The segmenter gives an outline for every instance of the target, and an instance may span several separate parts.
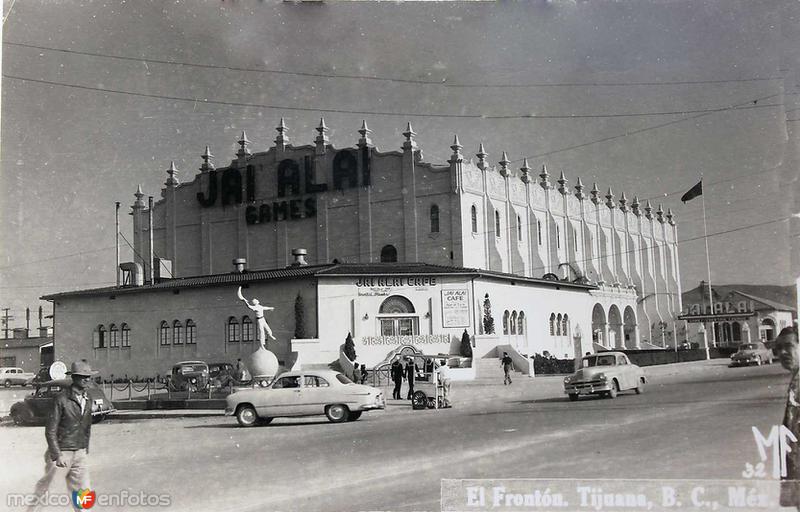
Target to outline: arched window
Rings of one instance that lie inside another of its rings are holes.
[[[430,233],[439,233],[439,206],[435,204],[430,207]]]
[[[121,326],[121,348],[130,348],[130,329],[127,323],[123,323]]]
[[[733,322],[732,325],[732,337],[733,341],[742,341],[742,333],[741,326],[739,322]]]
[[[253,324],[249,316],[244,316],[242,319],[242,342],[252,342],[254,338],[253,337]]]
[[[178,320],[173,321],[173,335],[172,339],[173,341],[173,345],[179,345],[183,344],[183,338],[182,340],[183,330],[182,323]]]
[[[556,317],[554,313],[551,313],[549,325],[549,331],[551,336],[555,335],[556,329]]]
[[[519,215],[516,216],[517,228],[517,241],[520,242],[523,240],[522,224],[521,219]]]
[[[562,333],[562,315],[558,314],[556,318],[556,335],[561,337]]]
[[[732,341],[732,337],[731,326],[728,322],[724,322],[722,325],[722,329],[723,341],[728,342]]]
[[[397,295],[393,295],[384,300],[379,309],[379,314],[402,314],[415,313],[415,309],[412,303],[407,298]]]
[[[240,338],[239,323],[236,317],[229,317],[227,325],[227,342],[231,343],[235,342],[239,342]]]
[[[508,336],[509,332],[509,312],[507,309],[504,313],[503,318],[503,334]]]
[[[103,325],[99,325],[97,329],[97,337],[96,348],[106,348],[106,330]]]
[[[565,313],[562,319],[562,325],[561,332],[562,330],[562,335],[567,336],[569,332],[568,315],[566,314]]]
[[[759,337],[763,340],[769,341],[773,339],[775,335],[775,322],[770,318],[764,318],[761,323],[759,327]]]
[[[160,329],[159,334],[160,345],[170,345],[169,333],[170,329],[169,325],[166,321],[162,321],[160,325]]]
[[[501,219],[499,210],[495,210],[495,231],[496,237],[501,237]]]
[[[510,330],[510,334],[515,335],[513,334],[517,334],[517,312],[513,311],[510,318],[510,324],[509,326]]]
[[[525,318],[524,312],[520,311],[517,320],[517,334],[521,335],[525,334],[524,326],[524,322]]]
[[[573,231],[573,236],[574,250],[576,254],[579,252],[578,241],[578,232],[576,228],[573,228],[572,233]]]
[[[192,344],[192,345],[196,344],[196,325],[193,320],[189,319],[186,322],[186,345]]]
[[[381,249],[380,260],[382,262],[397,262],[397,252],[396,248],[392,245],[386,245]]]
[[[542,228],[541,221],[537,220],[537,235],[538,245],[541,246],[542,244]]]
[[[471,232],[474,234],[478,232],[478,230],[477,209],[475,205],[471,205]]]
[[[557,223],[556,226],[556,232],[557,244],[557,248],[560,249],[560,227]]]
[[[109,328],[109,342],[110,340],[109,347],[112,348],[119,348],[119,330],[115,324],[111,324]]]

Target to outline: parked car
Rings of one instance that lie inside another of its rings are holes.
[[[31,383],[34,385],[52,380],[52,378],[50,374],[49,367],[45,366],[39,369]]]
[[[753,342],[740,345],[735,353],[731,355],[731,366],[741,366],[753,364],[760,365],[765,363],[772,364],[773,360],[773,352],[761,342]]]
[[[249,427],[258,424],[268,424],[276,417],[291,417],[325,415],[333,423],[358,420],[364,411],[385,408],[385,402],[382,391],[373,387],[354,383],[341,373],[330,370],[315,370],[313,371],[288,372],[278,376],[269,387],[244,389],[239,389],[227,396],[225,415],[235,415],[240,426]]]
[[[190,391],[194,392],[206,389],[209,382],[209,367],[207,363],[202,361],[185,361],[174,364],[171,371],[171,384],[173,388],[178,391]]]
[[[643,370],[638,366],[631,363],[626,354],[621,352],[609,351],[586,356],[581,359],[580,368],[573,374],[564,379],[564,389],[570,400],[574,401],[584,394],[600,394],[614,399],[620,391],[633,390],[638,394],[642,393],[646,379]]]
[[[208,363],[209,373],[209,382],[213,388],[220,388],[232,385],[239,384],[235,377],[235,370],[232,364],[228,363]]]
[[[26,397],[23,401],[13,404],[10,410],[10,414],[15,424],[19,425],[34,424],[44,424],[51,409],[55,396],[72,383],[71,379],[61,379],[38,383],[33,393]],[[92,409],[93,423],[97,423],[103,420],[109,413],[114,411],[112,402],[108,400],[103,391],[90,381],[87,387],[87,393]]]
[[[36,375],[30,372],[25,372],[22,368],[14,367],[2,367],[0,370],[0,381],[5,387],[9,387],[13,385],[20,385],[24,387],[31,383]]]

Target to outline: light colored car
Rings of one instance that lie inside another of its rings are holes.
[[[297,417],[301,416],[326,415],[331,422],[356,421],[364,411],[385,408],[385,402],[382,391],[373,387],[354,383],[341,373],[330,370],[311,370],[282,373],[269,387],[240,389],[227,396],[225,414],[234,415],[241,426],[248,427],[258,424],[267,424],[277,417]]]
[[[731,355],[731,366],[747,365],[754,364],[758,365],[765,364],[772,364],[773,360],[773,352],[761,342],[751,342],[739,346],[737,352]]]
[[[631,363],[626,354],[621,352],[609,351],[586,356],[581,359],[580,368],[572,375],[564,379],[564,389],[570,400],[575,401],[583,394],[601,394],[614,399],[620,391],[633,390],[638,394],[642,393],[646,378],[642,369],[638,366]]]
[[[24,387],[31,383],[35,377],[35,374],[30,372],[26,372],[22,369],[17,367],[4,367],[0,369],[0,381],[5,387],[9,387],[13,385],[20,385]]]

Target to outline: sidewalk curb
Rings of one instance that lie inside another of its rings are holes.
[[[224,416],[224,411],[220,410],[219,411],[185,410],[158,410],[146,411],[136,410],[138,411],[112,413],[106,416],[106,420],[131,420],[154,419],[191,418],[220,417]]]

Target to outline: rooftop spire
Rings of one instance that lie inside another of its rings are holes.
[[[165,183],[166,187],[174,187],[180,184],[180,183],[176,175],[178,171],[173,161],[171,161],[170,166],[166,171],[168,175],[168,177]]]
[[[641,215],[640,204],[638,197],[639,196],[634,196],[633,200],[631,204],[631,209],[634,214],[638,216]]]
[[[359,140],[358,145],[362,147],[367,146],[371,146],[372,142],[370,138],[370,135],[372,132],[367,126],[366,120],[362,120],[362,125],[358,132],[361,136]]]
[[[290,143],[289,139],[286,133],[288,130],[283,117],[281,116],[279,124],[276,128],[278,134],[275,140],[276,145],[283,148]]]
[[[578,177],[577,180],[575,187],[574,187],[576,191],[575,195],[578,199],[582,201],[586,198],[586,195],[583,193],[584,185],[583,185],[580,177]]]
[[[546,165],[543,164],[541,173],[539,174],[540,180],[540,184],[544,189],[550,188],[549,178],[549,174],[547,170]]]
[[[524,158],[522,167],[520,168],[521,174],[521,180],[526,184],[530,182],[530,178],[529,173],[531,169],[528,163],[527,158]]]
[[[453,143],[450,147],[453,152],[449,161],[447,162],[452,163],[459,162],[463,161],[463,156],[460,152],[463,146],[460,143],[457,134],[454,137]]]
[[[609,188],[607,193],[605,197],[607,198],[606,205],[610,208],[614,209],[616,205],[613,200],[614,199],[614,195],[611,188]]]
[[[238,142],[240,148],[237,153],[237,156],[241,156],[239,157],[250,155],[250,151],[247,147],[251,142],[247,139],[246,132],[243,130],[239,141]]]
[[[558,189],[561,193],[563,195],[569,194],[567,186],[568,181],[565,176],[563,170],[561,170],[559,178],[557,181],[559,183],[559,187]]]
[[[478,153],[477,151],[476,155],[478,159],[477,166],[482,170],[486,170],[487,168],[486,158],[489,154],[485,151],[482,141],[479,145]]]
[[[203,161],[200,168],[201,172],[206,172],[210,170],[214,170],[214,166],[212,160],[213,156],[208,145],[207,144],[205,150],[201,157]]]
[[[403,144],[403,150],[412,150],[417,148],[417,145],[414,139],[416,135],[411,126],[409,121],[407,125],[406,131],[403,132],[404,137],[405,135],[406,140]]]
[[[644,210],[645,210],[645,215],[648,219],[652,219],[653,218],[652,213],[653,208],[652,207],[649,200],[647,200],[646,203]]]
[[[600,200],[600,195],[599,197],[600,192],[596,182],[594,182],[592,188],[590,192],[591,197],[591,201],[595,204],[599,204]]]
[[[669,224],[675,226],[674,215],[672,211],[671,208],[668,208],[666,216],[667,219]]]
[[[508,177],[509,174],[508,169],[508,165],[510,162],[505,151],[503,151],[502,154],[500,161],[498,162],[500,165],[500,174],[504,177]]]
[[[662,223],[664,222],[664,213],[663,208],[661,203],[660,202],[656,211],[657,219],[657,220]]]
[[[136,197],[135,201],[133,205],[133,209],[141,209],[145,207],[145,205],[143,199],[144,195],[142,191],[141,185],[139,184],[137,188],[137,190],[134,195]]]
[[[620,210],[624,212],[628,212],[627,199],[623,190],[619,199]]]
[[[328,134],[329,130],[325,123],[324,118],[321,117],[319,125],[316,129],[318,136],[314,139],[318,147],[322,146],[323,147],[329,143]]]

